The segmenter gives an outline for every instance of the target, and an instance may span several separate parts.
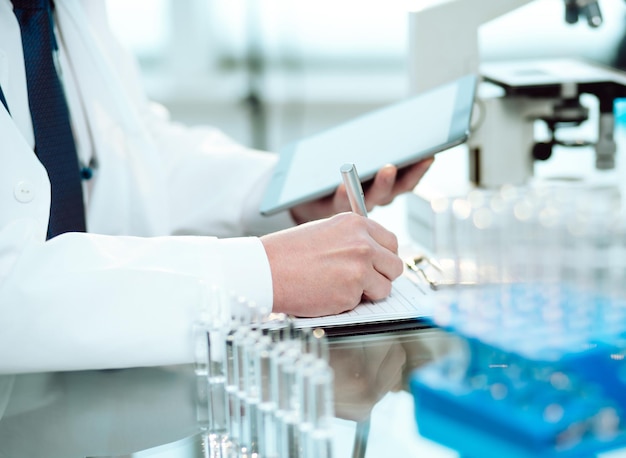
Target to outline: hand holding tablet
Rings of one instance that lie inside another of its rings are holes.
[[[421,161],[439,152],[464,142],[468,136],[477,78],[471,74],[457,80],[411,98],[360,117],[329,130],[290,145],[281,152],[280,158],[261,205],[261,213],[269,215],[288,208],[332,194],[342,181],[336,170],[343,163],[358,163],[361,176],[364,180],[371,179],[386,163],[402,168]]]

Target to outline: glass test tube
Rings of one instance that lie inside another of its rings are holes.
[[[225,339],[221,331],[212,330],[209,334],[209,340],[211,360],[208,380],[209,380],[211,420],[209,428],[211,432],[221,434],[227,434],[229,426],[229,415],[226,392],[225,353]]]
[[[313,427],[308,444],[307,457],[326,458],[332,458],[332,442],[333,438],[332,429],[332,423],[334,416],[334,398],[333,394],[334,382],[334,375],[332,369],[327,365],[314,373],[309,380],[310,386],[309,397],[310,413],[313,420]]]
[[[256,340],[258,333],[249,326],[241,326],[241,331],[236,337],[234,344],[234,349],[236,385],[235,399],[236,409],[239,415],[238,427],[239,427],[237,435],[238,439],[238,445],[241,452],[247,454],[251,444],[249,421],[250,421],[246,390],[249,383],[250,372],[248,367],[249,355],[247,355],[249,348]]]
[[[616,259],[621,260],[616,263],[617,272],[616,270],[615,280],[618,286],[616,289],[619,293],[620,300],[622,303],[626,302],[626,211],[621,208],[621,214],[618,233],[617,231],[618,242],[617,240],[618,247],[616,251]]]
[[[255,350],[255,371],[256,383],[259,387],[258,400],[258,409],[256,430],[258,439],[258,452],[260,457],[267,458],[278,458],[278,452],[275,430],[276,426],[275,421],[276,405],[272,396],[271,359],[272,339],[268,336],[262,336],[257,343]]]
[[[240,328],[233,328],[228,333],[225,340],[226,354],[226,394],[229,417],[229,422],[228,429],[230,437],[234,447],[238,447],[240,414],[238,405],[237,390],[238,386],[236,382],[235,350],[235,340],[239,338],[237,334]]]
[[[196,321],[193,324],[194,362],[194,369],[196,376],[196,418],[198,425],[201,430],[208,430],[210,421],[208,376],[210,360],[209,353],[208,329],[210,317],[210,308],[209,297],[207,293],[207,285],[203,282],[199,282],[198,312]]]
[[[275,398],[277,405],[276,415],[277,435],[277,440],[279,451],[278,456],[299,457],[298,432],[298,412],[295,406],[296,400],[296,362],[300,355],[300,349],[292,341],[287,344],[286,349],[279,354],[275,355],[276,357],[272,362],[272,372],[275,382],[276,389],[274,391]]]
[[[516,227],[514,216],[514,206],[519,197],[520,189],[514,186],[506,185],[501,187],[490,203],[496,217],[498,268],[498,276],[500,303],[500,319],[506,329],[517,328],[521,326],[522,322],[516,314],[513,305],[517,283],[519,283],[517,268],[519,261],[516,257],[525,256],[525,252],[519,253],[520,240],[519,233]]]
[[[615,333],[623,335],[626,325],[626,236],[625,215],[621,203],[620,208],[616,211],[617,215],[611,222],[611,240],[612,238],[610,257],[610,296],[612,299],[612,310],[613,316],[607,319],[610,328]]]
[[[472,234],[477,286],[475,296],[478,303],[475,312],[477,319],[492,329],[500,329],[493,324],[499,316],[500,304],[499,290],[496,286],[500,281],[499,274],[501,269],[500,262],[500,249],[496,221],[496,215],[491,205],[493,198],[498,195],[489,190],[474,190],[468,197],[471,207],[470,219],[472,226]]]
[[[311,397],[312,380],[317,374],[327,370],[329,357],[327,341],[325,331],[320,328],[313,329],[309,328],[302,328],[299,337],[301,348],[301,354],[296,363],[296,379],[295,390],[296,400],[294,407],[298,413],[298,441],[300,456],[304,458],[315,458],[314,454],[310,456],[312,435],[315,425],[315,411],[310,401]]]
[[[568,320],[574,327],[580,336],[589,331],[593,318],[593,307],[590,301],[590,293],[592,289],[592,265],[594,255],[591,242],[591,202],[588,195],[579,189],[572,188],[571,192],[572,198],[568,206],[569,212],[566,222],[566,234],[567,252],[564,269],[570,290],[568,297]]]
[[[314,387],[313,379],[320,373],[325,372],[328,368],[328,362],[311,354],[305,354],[301,360],[297,375],[297,380],[299,400],[299,416],[300,420],[299,429],[299,441],[301,456],[303,458],[316,458],[316,455],[311,455],[315,440],[313,432],[317,421],[317,410],[312,392]]]
[[[595,304],[597,325],[595,328],[600,338],[605,339],[618,333],[619,322],[623,322],[623,311],[618,307],[616,298],[618,293],[614,279],[614,273],[617,266],[624,262],[618,245],[621,202],[621,196],[619,191],[615,186],[606,185],[593,187],[588,191],[591,200],[596,204],[592,207],[591,224],[591,239],[593,258],[593,263],[591,267],[593,271],[593,295],[591,299]]]
[[[626,291],[626,237],[625,214],[622,208],[622,200],[620,195],[619,202],[614,202],[612,215],[609,221],[609,232],[611,240],[611,247],[609,259],[610,271],[610,286],[611,296],[615,298],[620,308],[623,308],[623,303]]]
[[[472,205],[468,198],[455,198],[452,203],[452,211],[455,245],[456,251],[455,255],[456,259],[455,265],[456,269],[455,276],[458,281],[458,288],[456,314],[459,325],[469,329],[477,325],[475,313],[478,304],[476,296],[476,288],[477,282],[475,256],[476,249],[473,242],[473,233],[471,219]]]
[[[230,305],[224,296],[221,288],[214,286],[207,289],[207,294],[211,305],[208,329],[208,342],[209,364],[208,374],[209,396],[209,421],[208,436],[210,448],[209,452],[211,457],[222,458],[232,456],[235,451],[229,432],[230,419],[226,387],[227,369],[226,340],[231,324],[231,312]]]
[[[229,431],[232,441],[237,448],[240,444],[240,435],[242,419],[242,414],[239,393],[239,381],[242,376],[240,373],[238,351],[241,344],[248,330],[249,322],[249,313],[246,300],[242,297],[233,295],[231,298],[231,330],[226,337],[226,392],[229,415]]]
[[[535,308],[535,301],[533,293],[533,268],[535,252],[535,232],[533,228],[535,212],[535,201],[528,187],[520,187],[516,196],[511,192],[511,217],[509,226],[511,239],[509,263],[513,280],[517,288],[517,294],[513,295],[511,299],[512,315],[528,323],[534,319],[530,316]]]
[[[532,285],[537,287],[534,299],[538,304],[539,318],[543,324],[538,339],[548,339],[552,342],[548,345],[559,347],[563,345],[563,338],[566,336],[562,294],[563,277],[562,272],[562,261],[564,254],[563,244],[564,194],[560,187],[546,187],[536,190],[537,194],[535,225],[536,234],[534,241],[535,277]]]
[[[242,441],[241,446],[246,448],[249,454],[258,454],[258,444],[259,440],[258,431],[258,407],[260,396],[260,386],[257,373],[258,367],[257,360],[257,350],[262,336],[258,329],[252,327],[249,331],[243,343],[243,351],[244,361],[243,392],[239,391],[242,398],[244,417],[242,423]]]
[[[208,375],[210,394],[210,401],[211,417],[210,432],[223,435],[227,434],[229,425],[226,392],[226,363],[225,338],[229,331],[230,319],[230,313],[224,297],[220,288],[214,286],[209,289],[210,299],[212,305],[208,331],[209,355],[209,371]]]
[[[193,326],[193,332],[195,359],[194,369],[196,377],[196,419],[198,426],[201,430],[207,430],[209,427],[209,397],[208,374],[209,361],[208,352],[208,335],[206,327],[206,323],[198,321]]]
[[[434,318],[437,323],[444,327],[451,324],[455,316],[454,310],[458,301],[458,289],[459,279],[457,266],[458,258],[458,252],[454,230],[455,226],[452,210],[452,200],[446,197],[442,197],[432,200],[431,205],[434,221],[434,246],[433,251],[434,262],[440,271],[442,279],[436,298],[437,304],[434,310]]]

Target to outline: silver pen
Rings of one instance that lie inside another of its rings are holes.
[[[340,169],[346,189],[352,212],[353,212],[362,216],[367,217],[367,211],[365,203],[364,194],[361,183],[356,168],[355,164],[347,163],[342,165]]]

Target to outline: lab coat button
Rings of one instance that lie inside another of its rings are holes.
[[[26,181],[21,181],[16,184],[14,191],[14,195],[17,201],[24,203],[29,203],[34,199],[35,195],[34,187],[30,182]]]

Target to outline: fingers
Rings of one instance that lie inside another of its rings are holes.
[[[398,170],[394,165],[386,165],[379,170],[374,178],[373,182],[365,194],[366,205],[369,212],[377,205],[387,205],[394,199],[393,191]]]
[[[374,272],[371,276],[368,283],[365,287],[362,294],[363,298],[368,299],[374,301],[380,300],[386,298],[390,294],[392,287],[392,283],[393,279],[388,278],[387,276],[377,272]]]
[[[344,184],[342,182],[338,187],[333,196],[333,206],[335,213],[347,212],[351,211],[350,204],[347,192]]]
[[[396,236],[374,221],[351,213],[343,213],[332,218],[302,225],[283,231],[261,237],[270,266],[273,287],[274,311],[288,313],[300,316],[316,316],[337,313],[354,308],[364,296],[375,301],[386,297],[391,290],[391,282],[402,273],[403,263],[397,255],[398,243]]]
[[[325,196],[321,198],[292,207],[290,210],[292,217],[297,224],[300,224],[329,217],[339,213],[351,211],[350,206],[346,190],[344,185],[340,184],[334,193],[330,196]]]
[[[363,291],[364,296],[372,300],[378,300],[387,297],[391,291],[393,281],[402,274],[404,268],[401,260],[397,255],[397,239],[392,246],[395,250],[386,249],[381,245],[379,250],[373,258],[373,270],[370,271],[369,275],[364,284]]]
[[[378,300],[387,297],[391,291],[392,281],[402,274],[403,270],[403,264],[401,260],[397,255],[398,247],[397,237],[380,225],[371,220],[367,220],[368,232],[374,242],[374,251],[370,259],[371,267],[365,276],[362,282],[363,292],[363,296],[372,300]]]
[[[394,190],[396,194],[412,191],[434,162],[434,158],[429,158],[419,162],[413,166],[400,170],[397,176]]]
[[[434,160],[429,158],[409,167],[398,170],[394,165],[387,165],[381,168],[371,182],[366,185],[365,198],[368,211],[379,205],[388,205],[398,195],[413,189],[426,172]],[[324,197],[292,207],[290,212],[295,222],[299,224],[329,217],[338,213],[350,211],[350,206],[345,187],[342,183],[332,195]]]
[[[381,168],[376,175],[372,184],[365,194],[367,206],[369,210],[378,205],[386,205],[392,202],[395,197],[402,193],[410,191],[415,187],[434,161],[434,158],[427,158],[409,167],[398,170],[394,165],[387,165]]]
[[[367,230],[370,235],[374,240],[378,244],[395,254],[398,252],[398,241],[396,235],[385,228],[373,220],[369,219],[365,219],[365,224],[367,224]]]

